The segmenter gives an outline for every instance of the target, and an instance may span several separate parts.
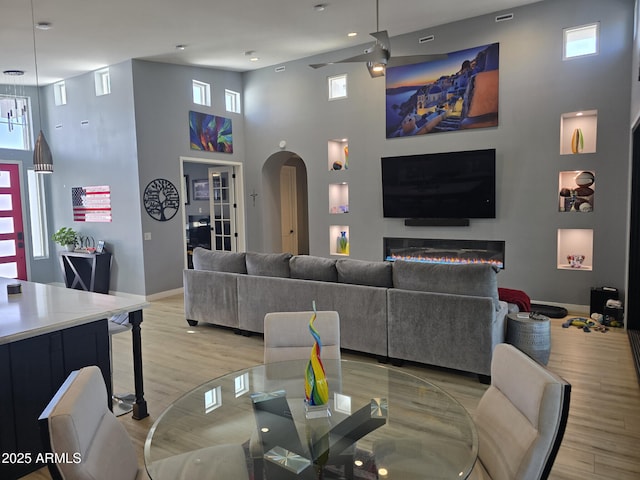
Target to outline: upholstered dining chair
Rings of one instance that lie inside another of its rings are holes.
[[[289,360],[308,359],[314,340],[309,330],[309,322],[313,314],[312,310],[301,312],[274,312],[266,314],[264,320],[264,364],[276,362]],[[338,312],[334,311],[318,311],[314,325],[320,336],[322,344],[322,359],[340,359],[340,322]]]
[[[469,478],[475,480],[528,480],[547,479],[564,435],[569,409],[571,385],[510,344],[498,344],[494,349],[491,366],[491,384],[481,398],[474,416],[479,442],[478,459]]]
[[[39,419],[45,445],[63,462],[48,465],[53,480],[136,480],[145,478],[143,471],[138,465],[136,451],[125,428],[108,408],[106,387],[100,369],[95,366],[88,366],[71,373],[42,413]],[[195,478],[206,480],[249,480],[245,454],[241,445],[217,445],[173,456],[152,463],[154,478],[164,479]]]
[[[112,479],[133,480],[137,478],[139,471],[136,452],[128,434],[123,426],[109,409],[107,391],[100,369],[96,366],[88,366],[71,373],[42,413],[39,419],[40,425],[47,445],[56,456],[64,459],[64,453],[70,459],[57,464],[48,464],[52,478],[69,480]]]

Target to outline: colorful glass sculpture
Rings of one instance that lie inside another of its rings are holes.
[[[318,332],[314,326],[314,322],[317,316],[315,301],[313,303],[313,313],[309,323],[309,329],[314,339],[309,361],[306,368],[305,377],[305,400],[307,404],[313,406],[328,404],[329,394],[328,384],[324,367],[322,363],[321,356],[322,343]]]

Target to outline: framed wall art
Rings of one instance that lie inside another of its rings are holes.
[[[208,179],[204,179],[199,179],[193,180],[192,185],[193,192],[192,196],[194,201],[209,201],[209,184]]]
[[[498,126],[499,78],[499,43],[491,44],[449,53],[445,59],[387,68],[386,75],[386,137],[391,138],[421,135],[431,133],[457,131]]]
[[[232,123],[231,119],[213,115],[190,111],[189,116],[190,145],[192,150],[227,153],[233,153],[233,146]]]

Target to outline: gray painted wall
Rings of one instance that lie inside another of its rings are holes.
[[[151,180],[164,177],[179,188],[182,182],[180,174],[180,156],[224,160],[242,161],[244,153],[244,128],[242,115],[225,112],[224,88],[242,92],[242,77],[240,73],[208,69],[187,67],[134,60],[133,67],[138,164],[141,193]],[[143,242],[142,249],[144,260],[144,292],[148,295],[182,287],[182,271],[184,267],[183,235],[184,229],[180,212],[167,222],[159,222],[148,215],[140,204],[141,228],[140,239],[145,232],[151,234],[151,239]],[[194,151],[190,149],[189,134],[189,110],[232,118],[234,149],[232,154]],[[194,79],[211,84],[211,108],[192,104],[192,83]]]
[[[81,234],[104,240],[107,248],[113,255],[110,290],[138,294],[144,294],[144,266],[140,252],[142,248],[140,222],[140,210],[131,206],[136,206],[140,197],[136,147],[136,128],[133,109],[133,81],[131,73],[131,61],[110,66],[111,95],[95,96],[94,73],[82,75],[65,80],[68,100],[65,106],[53,106],[53,87],[46,88],[48,112],[48,137],[54,160],[54,172],[51,176],[52,195],[49,206],[53,216],[53,230],[69,225]],[[109,185],[111,193],[112,223],[73,222],[71,188],[75,187]],[[53,258],[54,268],[58,271],[57,258]],[[62,281],[62,274],[58,272],[56,281]]]
[[[608,2],[563,0],[535,4],[513,10],[514,20],[496,24],[492,14],[391,39],[394,54],[450,52],[494,42],[500,42],[500,123],[498,128],[385,140],[384,79],[370,79],[364,65],[336,64],[314,71],[307,64],[343,58],[361,52],[361,47],[286,64],[284,73],[268,68],[245,74],[245,118],[247,139],[246,172],[247,191],[262,193],[261,167],[283,139],[287,141],[287,149],[299,155],[307,166],[309,187],[310,254],[329,256],[329,226],[336,220],[327,213],[328,184],[336,179],[336,172],[327,172],[327,140],[344,137],[349,138],[350,168],[341,178],[349,182],[351,258],[381,260],[384,236],[506,240],[506,268],[499,276],[500,286],[525,290],[534,300],[587,305],[591,286],[610,285],[624,290],[625,278],[628,185],[631,58],[633,31],[633,2],[618,0]],[[470,227],[405,227],[402,220],[382,218],[380,157],[384,156],[474,149],[497,148],[497,219],[473,220]],[[559,154],[561,114],[586,109],[598,109],[598,153],[575,156]],[[557,212],[559,171],[591,169],[596,173],[596,210],[589,214],[570,214]],[[567,228],[594,229],[593,271],[557,270],[557,230]],[[562,28],[601,21],[601,55],[562,62]],[[273,215],[270,206],[262,202],[259,209],[248,209],[249,249],[271,251],[269,241]],[[327,75],[348,73],[348,100],[327,101]],[[435,34],[435,41],[419,46],[417,39],[428,34]]]

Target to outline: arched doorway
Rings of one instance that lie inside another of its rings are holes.
[[[297,254],[309,254],[308,188],[307,183],[307,171],[305,163],[296,153],[288,151],[281,151],[270,156],[265,162],[262,169],[262,187],[264,198],[263,207],[264,251],[269,252],[287,252]]]

